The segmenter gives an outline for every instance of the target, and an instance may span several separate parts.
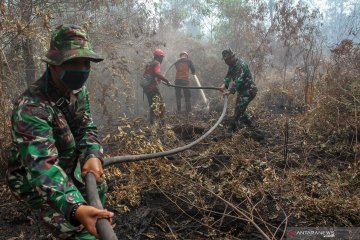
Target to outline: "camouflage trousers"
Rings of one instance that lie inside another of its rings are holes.
[[[27,177],[25,169],[21,169],[7,174],[7,180],[9,188],[17,199],[29,207],[38,220],[44,223],[48,227],[52,234],[57,239],[92,240],[96,238],[88,232],[82,225],[75,227],[68,222],[62,214],[58,212],[58,210],[53,207],[51,203],[46,200],[45,196],[41,196],[44,194],[31,185]],[[100,199],[103,205],[105,204],[105,194],[107,191],[107,186],[106,181],[104,181],[97,186]],[[78,183],[76,185],[86,200],[86,194],[85,185]]]
[[[247,90],[242,92],[237,95],[235,110],[233,119],[232,128],[234,130],[237,128],[241,128],[245,126],[253,127],[254,125],[251,120],[250,121],[249,115],[246,111],[247,108],[250,103],[255,97],[257,93],[257,88],[254,86]]]

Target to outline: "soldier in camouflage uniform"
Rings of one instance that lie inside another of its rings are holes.
[[[249,69],[248,63],[240,58],[236,57],[231,49],[227,49],[222,52],[222,56],[226,64],[229,66],[227,74],[224,79],[224,83],[221,87],[224,92],[227,88],[226,94],[230,93],[233,94],[238,93],[236,101],[236,105],[235,110],[233,121],[231,125],[231,129],[234,130],[237,128],[241,128],[246,125],[249,127],[253,127],[253,124],[249,118],[249,116],[246,112],[246,109],[250,102],[256,97],[257,89],[254,81],[253,81],[251,73]]]
[[[96,218],[107,218],[111,221],[113,213],[88,206],[85,199],[84,176],[89,172],[94,173],[98,183],[98,191],[103,205],[105,201],[106,183],[101,177],[103,172],[103,150],[99,142],[97,130],[90,113],[87,89],[84,85],[90,72],[90,61],[99,62],[103,60],[93,51],[87,34],[81,27],[74,25],[61,25],[53,31],[49,51],[43,59],[47,64],[47,68],[43,76],[27,89],[20,97],[15,104],[12,116],[12,135],[13,141],[9,159],[7,177],[9,187],[16,197],[25,204],[43,221],[51,228],[53,233],[58,238],[65,239],[96,239],[97,234],[95,226]]]

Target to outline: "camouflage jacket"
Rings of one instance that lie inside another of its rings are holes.
[[[236,58],[236,63],[232,66],[228,68],[228,71],[226,77],[224,78],[224,82],[227,88],[229,88],[230,91],[233,95],[236,91],[240,94],[243,94],[249,90],[251,88],[255,87],[255,82],[253,81],[251,73],[247,62],[240,59],[241,58]],[[234,81],[234,85],[229,85],[232,82],[230,81]]]
[[[66,215],[73,204],[79,202],[85,202],[85,201],[77,186],[83,185],[83,180],[81,176],[81,168],[86,160],[93,156],[103,160],[103,151],[98,138],[97,129],[92,119],[89,108],[88,93],[85,86],[75,94],[76,99],[70,102],[69,109],[75,120],[75,131],[72,133],[64,115],[54,104],[46,93],[50,91],[56,91],[52,84],[50,78],[47,82],[44,76],[26,90],[20,97],[15,104],[12,116],[12,136],[13,140],[8,169],[8,176],[9,185],[13,184],[22,185],[14,187],[22,192],[27,193],[32,192],[30,188],[35,188],[42,193],[41,197],[47,202],[59,210],[60,213]],[[28,203],[34,207],[39,202],[33,202],[27,198]]]

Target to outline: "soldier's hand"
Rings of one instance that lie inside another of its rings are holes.
[[[222,91],[223,95],[227,95],[227,97],[230,93],[230,91],[226,89]]]
[[[89,158],[85,163],[83,167],[82,168],[82,173],[81,171],[82,177],[84,177],[88,174],[86,173],[92,172],[95,176],[97,182],[101,182],[100,181],[103,174],[103,167],[101,162],[99,158]]]
[[[229,95],[230,93],[230,92],[227,88],[225,84],[223,84],[220,86],[220,90],[223,94],[224,95]]]
[[[228,89],[226,88],[225,84],[222,84],[220,87],[220,91],[223,92]]]
[[[86,205],[82,205],[76,210],[75,214],[75,218],[87,229],[89,233],[97,237],[98,238],[99,237],[96,228],[96,223],[98,218],[105,218],[109,220],[110,224],[112,223],[112,218],[115,214],[106,210],[101,210],[91,206]]]

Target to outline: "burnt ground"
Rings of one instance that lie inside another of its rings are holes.
[[[183,154],[173,156],[168,158],[179,169],[182,164],[182,159],[188,159],[195,168],[198,179],[204,177],[216,185],[222,183],[224,177],[235,172],[227,172],[232,166],[237,173],[246,173],[246,178],[232,189],[225,183],[223,196],[229,190],[228,199],[240,209],[248,209],[249,202],[258,213],[255,217],[261,217],[262,221],[257,221],[260,227],[274,233],[279,226],[274,238],[282,239],[284,226],[360,226],[359,199],[360,176],[348,173],[352,162],[341,156],[335,155],[330,160],[323,150],[317,151],[306,152],[307,148],[301,145],[295,124],[291,122],[287,127],[273,119],[279,116],[265,116],[268,120],[257,119],[259,127],[251,131],[240,131],[233,133],[227,130],[228,119],[206,140]],[[139,191],[139,202],[133,205],[128,198],[122,198],[119,204],[104,206],[115,213],[114,229],[119,239],[265,239],[253,225],[233,215],[233,211],[228,209],[229,204],[206,194],[200,199],[206,203],[199,207],[198,198],[190,199],[185,192],[178,191],[176,182],[173,188],[168,186],[163,188],[149,187],[141,187]],[[0,198],[0,239],[52,239],[50,234],[32,215],[24,206],[17,202],[7,189],[2,179]],[[193,125],[191,120],[186,124],[172,124],[172,131],[176,134],[177,140],[171,143],[170,149],[197,138],[209,128],[211,123]],[[120,182],[129,185],[128,175],[123,173],[122,178],[109,178],[109,197],[117,194],[116,185]],[[237,192],[239,187],[247,189],[247,196]],[[211,164],[199,164],[202,160],[211,158]],[[239,166],[233,166],[238,156],[242,156]],[[168,197],[171,191],[178,192],[175,198]],[[284,129],[288,131],[289,139],[284,140]],[[159,172],[152,176],[153,180],[162,176]],[[106,151],[111,152],[115,146],[108,147]],[[214,173],[226,172],[220,177]],[[225,181],[232,181],[235,179],[229,178]],[[202,157],[202,153],[209,154]]]
[[[115,232],[119,239],[210,239],[215,239],[208,228],[196,221],[196,218],[200,219],[200,212],[185,205],[180,208],[168,199],[160,191],[145,191],[142,195],[142,201],[139,207],[134,208],[128,213],[119,213],[116,209],[111,206],[105,206],[109,210],[115,212],[115,216],[113,220],[114,228]],[[0,209],[0,239],[10,240],[21,239],[37,240],[54,239],[41,222],[37,222],[31,211],[17,201],[8,191],[3,181],[1,185],[2,199]],[[224,232],[229,231],[230,227],[239,228],[244,228],[245,224],[240,222],[232,221],[226,223],[225,219],[224,226]],[[252,231],[245,234],[247,239],[263,239],[256,231]],[[189,219],[189,216],[194,216],[193,220]],[[184,213],[184,209],[188,209]]]
[[[213,238],[211,231],[205,226],[198,222],[202,215],[196,208],[192,208],[185,204],[173,202],[157,189],[150,189],[141,192],[141,203],[136,207],[130,207],[130,211],[126,213],[112,206],[104,206],[109,210],[114,212],[115,216],[113,220],[114,229],[119,239],[204,239]],[[27,239],[31,240],[44,239],[54,239],[51,234],[41,222],[36,221],[35,217],[28,208],[16,200],[7,188],[5,178],[0,181],[0,197],[0,239],[12,240],[19,239]],[[184,139],[188,141],[203,134],[207,129],[189,124],[183,124],[172,127],[174,131],[180,139]],[[232,220],[227,223],[228,219],[223,221],[224,229],[224,237],[231,227],[240,228],[246,227],[244,223],[240,223]],[[211,136],[212,141],[220,141],[231,136],[229,131],[228,135],[220,134]],[[229,162],[229,156],[225,156],[221,154],[215,157],[217,161]],[[255,232],[245,234],[253,239],[261,239],[261,236]],[[111,186],[115,183],[109,179],[109,195],[114,190]],[[219,211],[224,211],[223,206],[219,206]],[[169,157],[173,160],[177,157]]]
[[[211,237],[207,228],[195,221],[189,221],[189,215],[196,217],[200,213],[194,209],[189,209],[185,212],[180,211],[175,204],[170,201],[159,191],[149,191],[143,193],[141,206],[131,209],[130,213],[120,213],[111,206],[105,206],[111,211],[115,212],[115,216],[113,220],[114,229],[119,239],[177,239],[180,235],[182,239],[206,239]],[[2,203],[0,206],[0,239],[5,239],[9,240],[22,239],[36,240],[41,239],[53,239],[51,235],[41,223],[36,221],[30,210],[18,202],[8,191],[3,181],[1,185],[2,197]],[[255,232],[251,234],[253,239],[261,239]],[[232,225],[237,225],[240,223],[232,223]],[[176,232],[176,237],[171,233]]]
[[[137,207],[132,207],[128,204],[130,210],[124,213],[121,209],[108,205],[104,207],[114,212],[115,216],[113,220],[114,229],[119,239],[203,239],[214,238],[215,235],[205,226],[199,221],[203,215],[197,208],[190,207],[185,203],[175,203],[168,199],[162,192],[157,189],[146,189],[141,192],[141,202]],[[5,179],[1,180],[0,211],[0,239],[12,240],[19,239],[53,239],[51,234],[41,222],[36,221],[30,210],[16,200],[12,195],[6,186]],[[188,142],[200,136],[207,130],[204,126],[195,126],[191,124],[182,124],[173,126],[173,130],[176,134],[178,138]],[[238,221],[224,219],[221,224],[223,226],[223,236],[225,237],[231,228],[238,229],[243,228],[247,225]],[[219,131],[218,134],[211,135],[211,141],[218,142],[231,137],[231,132],[224,134]],[[230,157],[220,154],[215,157],[215,161],[229,162]],[[261,239],[261,236],[255,231],[251,231],[245,234],[252,239]],[[114,190],[114,182],[110,179],[108,182],[110,195]],[[224,206],[219,206],[218,211],[224,211]],[[173,156],[169,159],[176,160],[176,156]],[[229,121],[225,119],[225,124]],[[196,146],[194,150],[196,152]]]

